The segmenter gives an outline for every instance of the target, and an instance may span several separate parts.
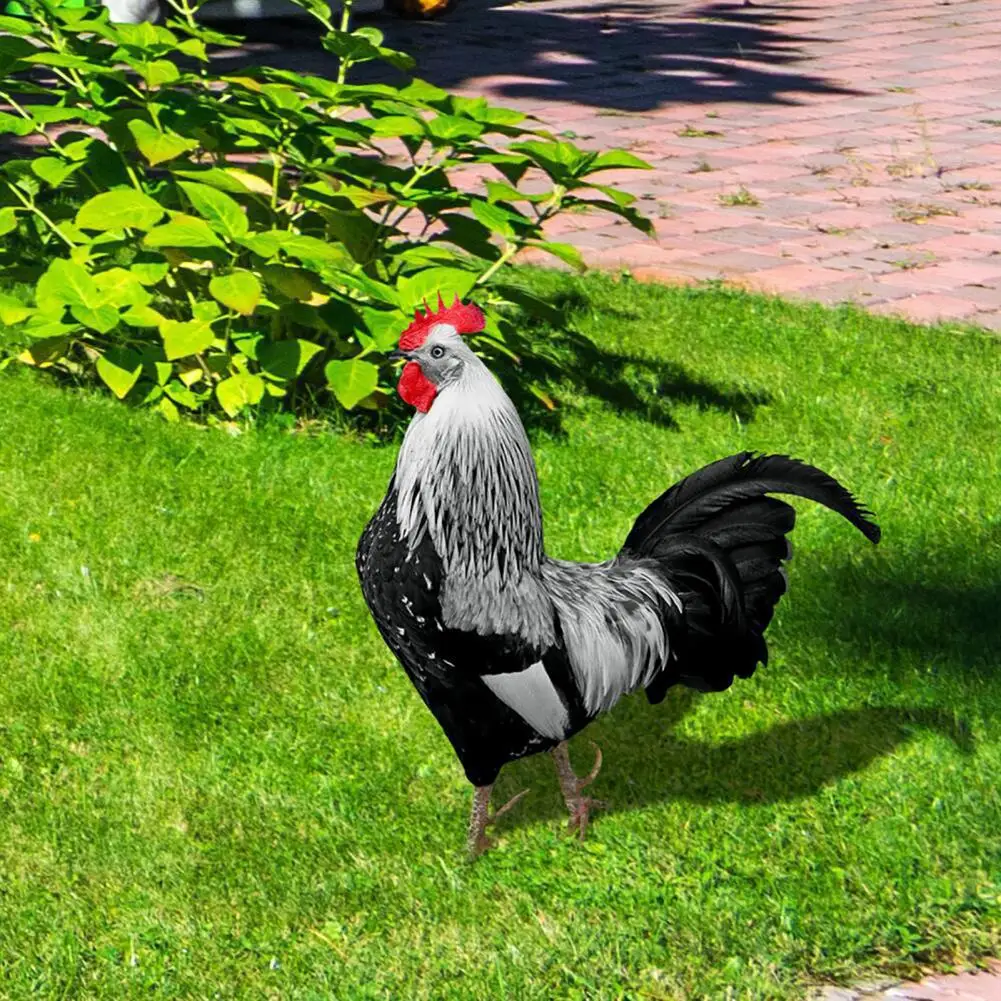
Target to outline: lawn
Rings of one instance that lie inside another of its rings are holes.
[[[528,785],[531,795],[502,822],[498,847],[471,866],[461,855],[470,791],[447,743],[369,622],[352,567],[355,542],[389,479],[396,450],[340,436],[257,431],[237,436],[181,425],[7,370],[0,381],[0,996],[14,998],[519,999],[799,998],[806,983],[973,960],[1001,947],[1001,688],[998,615],[1001,566],[999,341],[967,329],[922,329],[852,311],[802,307],[713,289],[679,290],[536,273],[525,280],[568,308],[598,348],[573,360],[583,391],[564,391],[559,422],[532,420],[550,553],[589,560],[613,554],[639,510],[668,484],[707,461],[740,449],[780,450],[811,460],[840,478],[879,515],[885,542],[876,550],[833,514],[802,501],[790,587],[770,631],[770,665],[722,695],[674,692],[656,709],[636,695],[573,742],[578,767],[590,762],[589,736],[606,755],[594,794],[611,802],[582,844],[569,838],[551,762],[534,758],[504,771],[497,800]]]

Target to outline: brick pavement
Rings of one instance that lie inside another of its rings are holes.
[[[852,988],[828,987],[814,989],[807,1001],[1001,1001],[1001,963],[992,963],[989,970],[931,977],[919,983],[907,983],[896,981],[876,981],[857,985]]]
[[[630,268],[638,277],[671,281],[719,277],[771,292],[829,302],[855,301],[877,312],[902,314],[915,320],[962,319],[1001,331],[1001,57],[1001,0],[800,0],[688,3],[675,0],[460,0],[454,13],[439,21],[414,24],[378,18],[390,41],[416,54],[419,74],[440,85],[530,111],[586,147],[625,146],[654,164],[651,173],[609,172],[604,179],[634,193],[656,224],[658,241],[648,241],[623,224],[578,216],[554,221],[553,235],[579,245],[593,265]],[[287,64],[323,70],[324,54],[253,46]]]

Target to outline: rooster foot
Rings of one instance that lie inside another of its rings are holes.
[[[489,803],[492,785],[475,787],[467,844],[467,849],[470,859],[475,859],[495,844],[493,840],[486,835],[487,828],[492,826],[519,801],[528,793],[528,789],[523,790],[510,799],[505,805],[495,811],[490,810]]]
[[[600,770],[602,763],[602,753],[599,747],[591,741],[596,753],[595,761],[591,770],[585,777],[578,777],[572,768],[566,742],[561,742],[552,752],[564,800],[570,815],[568,826],[572,831],[576,827],[579,839],[584,838],[592,809],[606,808],[608,803],[581,795],[582,791],[594,781]]]

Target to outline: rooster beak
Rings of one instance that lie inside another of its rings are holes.
[[[411,358],[410,353],[397,349],[389,353],[388,357],[391,361],[408,360]]]

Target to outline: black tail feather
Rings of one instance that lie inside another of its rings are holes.
[[[869,511],[862,507],[844,487],[826,473],[801,461],[780,455],[756,455],[751,452],[743,452],[717,461],[692,474],[671,488],[651,504],[638,518],[624,544],[624,549],[641,552],[649,540],[667,532],[673,534],[699,529],[714,515],[725,511],[742,499],[759,498],[772,492],[800,496],[817,501],[840,514],[875,544],[880,540],[880,530]]]
[[[789,504],[765,495],[779,492],[813,499],[840,514],[875,544],[880,540],[880,530],[871,516],[839,482],[817,468],[786,456],[742,453],[712,463],[670,488],[640,515],[624,543],[622,555],[658,559],[685,606],[685,634],[673,638],[676,658],[646,689],[650,702],[660,702],[669,686],[679,683],[703,690],[718,691],[729,687],[735,676],[749,677],[760,663],[767,663],[767,647],[763,635],[788,584],[782,564],[792,555],[787,535],[795,525],[795,511]]]

